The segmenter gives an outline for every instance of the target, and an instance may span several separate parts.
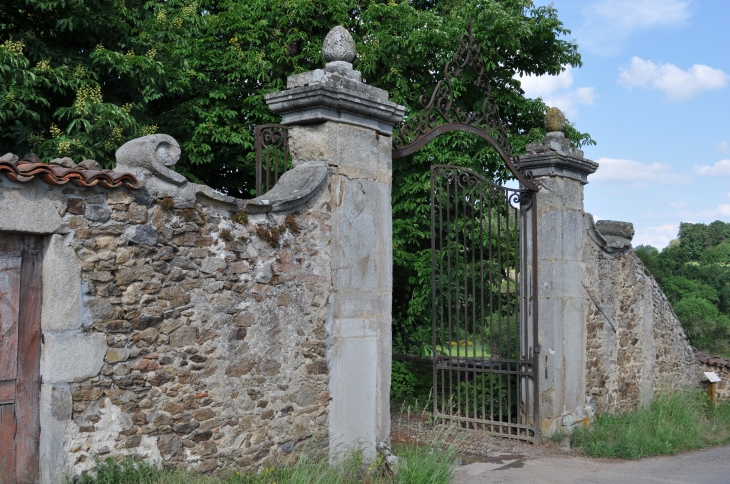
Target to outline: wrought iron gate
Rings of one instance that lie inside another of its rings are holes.
[[[533,204],[532,191],[502,187],[472,171],[459,166],[435,165],[431,167],[432,270],[432,290],[434,415],[441,420],[513,438],[535,440],[538,432],[536,399],[538,378],[530,322],[534,322],[533,291],[534,274],[530,273],[533,255],[525,251],[536,246],[525,239],[535,233],[527,224],[534,218],[527,215]]]
[[[496,152],[519,184],[519,188],[503,187],[475,172],[460,166],[434,164],[431,168],[432,263],[432,331],[434,416],[440,420],[509,437],[537,442],[539,437],[537,315],[536,198],[537,186],[512,152],[506,130],[494,101],[478,43],[473,37],[470,26],[430,97],[421,96],[422,110],[402,122],[393,138],[393,159],[412,154],[438,136],[453,130],[471,133],[487,141]],[[478,90],[456,98],[452,82],[458,79],[464,85],[470,83]],[[475,98],[479,101],[471,105],[457,106],[462,100]]]

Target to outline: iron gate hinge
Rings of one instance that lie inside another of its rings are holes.
[[[534,351],[534,353],[539,354],[541,351],[541,347],[540,345],[536,345]]]

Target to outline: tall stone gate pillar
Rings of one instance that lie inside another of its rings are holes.
[[[541,142],[527,145],[527,154],[521,157],[522,166],[533,175],[541,188],[537,194],[538,294],[538,343],[540,347],[539,365],[539,403],[541,435],[548,437],[558,430],[572,431],[572,427],[588,418],[585,397],[585,363],[586,331],[583,305],[585,298],[582,286],[584,267],[582,250],[583,224],[583,187],[587,182],[587,176],[597,170],[599,164],[584,158],[582,151],[573,148],[564,136],[565,118],[559,110],[552,108],[546,117],[545,123],[548,134]]]
[[[328,188],[330,197],[332,293],[330,297],[327,321],[331,403],[329,416],[330,454],[335,457],[355,446],[361,447],[367,459],[375,456],[375,443],[388,438],[390,427],[389,397],[391,364],[392,232],[391,183],[392,174],[391,135],[393,126],[402,119],[405,108],[389,101],[387,92],[362,83],[360,72],[353,70],[351,63],[355,56],[354,40],[344,27],[335,27],[326,37],[323,47],[326,68],[289,76],[287,90],[267,95],[266,101],[272,110],[282,115],[282,123],[290,126],[289,135],[290,149],[295,166],[306,164],[325,165],[329,172]]]

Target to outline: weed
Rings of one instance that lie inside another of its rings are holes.
[[[297,234],[300,233],[301,229],[297,223],[294,215],[289,215],[285,217],[285,218],[283,226],[284,227],[290,230],[293,234]]]
[[[276,248],[279,244],[279,240],[281,233],[280,229],[276,227],[271,228],[264,226],[258,226],[255,230],[257,236],[265,241],[272,247]]]
[[[244,225],[248,223],[248,214],[247,214],[243,211],[239,211],[232,216],[231,219],[233,222]]]
[[[660,394],[647,406],[636,411],[598,417],[591,429],[577,429],[572,435],[572,446],[582,449],[585,454],[594,457],[616,457],[628,459],[636,459],[652,455],[669,454],[730,442],[730,402],[722,402],[713,407],[709,403],[705,394],[694,390],[687,390]]]
[[[166,196],[161,199],[159,203],[163,208],[167,210],[171,210],[175,206],[175,202],[173,198],[168,196]]]
[[[259,473],[249,472],[231,472],[214,476],[203,476],[182,471],[164,470],[142,462],[136,462],[131,455],[120,463],[116,463],[111,459],[98,463],[96,467],[76,481],[79,484],[289,484],[421,484],[448,484],[451,480],[451,475],[454,459],[454,451],[436,451],[436,447],[410,445],[403,448],[400,454],[401,464],[398,478],[383,472],[381,465],[366,467],[361,452],[352,452],[346,455],[339,464],[331,465],[326,450],[303,451],[294,464],[263,469]]]
[[[563,442],[567,436],[566,435],[561,429],[554,432],[550,438],[550,440],[554,442],[559,443]]]
[[[184,219],[188,221],[192,221],[196,219],[197,217],[197,212],[195,209],[191,208],[187,208],[182,210],[182,215]]]
[[[293,215],[288,215],[285,219],[283,224],[278,227],[268,228],[270,227],[260,226],[256,227],[255,231],[258,236],[265,241],[272,247],[277,248],[279,244],[279,238],[287,229],[294,234],[298,234],[301,230]]]
[[[233,240],[234,238],[230,230],[226,229],[222,229],[221,231],[220,229],[219,235],[220,239],[225,240],[223,241],[229,242]]]

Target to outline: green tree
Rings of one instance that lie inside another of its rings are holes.
[[[693,344],[700,349],[723,353],[728,350],[728,338],[730,334],[730,321],[726,315],[720,314],[716,306],[705,299],[695,296],[689,296],[678,302],[674,307],[677,314]]]
[[[514,75],[557,75],[568,66],[581,66],[577,45],[564,37],[569,34],[552,6],[538,6],[527,0],[207,0],[20,0],[0,5],[0,148],[23,155],[34,150],[46,161],[59,156],[96,159],[111,168],[116,147],[134,137],[153,132],[169,133],[180,142],[184,153],[176,168],[187,176],[235,196],[250,197],[254,186],[254,126],[281,120],[266,107],[263,95],[285,88],[287,75],[322,67],[321,44],[328,31],[337,24],[347,27],[356,41],[357,56],[353,63],[368,84],[388,90],[392,101],[405,105],[409,116],[417,112],[419,95],[429,95],[471,21],[503,120],[508,127],[515,154],[545,135],[542,125],[547,106],[539,99],[527,99]],[[434,163],[460,164],[500,182],[512,177],[493,150],[479,139],[461,132],[439,138],[414,155],[394,162],[393,186],[395,287],[394,314],[397,340],[405,346],[416,328],[430,324],[429,166]],[[471,76],[454,83],[459,102],[468,109],[480,103],[482,94],[468,88]],[[569,124],[566,134],[576,147],[594,141]]]
[[[730,224],[718,220],[708,225],[704,224],[680,223],[679,238],[660,252],[651,247],[640,246],[636,248],[636,253],[655,277],[668,298],[695,347],[702,350],[728,355],[730,351],[730,241]]]
[[[675,304],[687,297],[694,297],[705,300],[714,305],[719,304],[719,299],[717,291],[712,287],[699,281],[691,280],[681,276],[671,276],[663,279],[661,283],[662,288],[671,303]]]

